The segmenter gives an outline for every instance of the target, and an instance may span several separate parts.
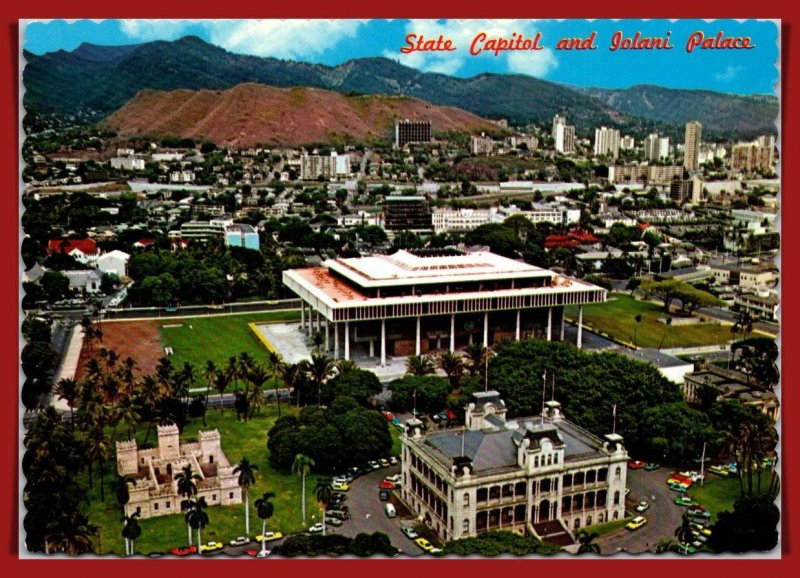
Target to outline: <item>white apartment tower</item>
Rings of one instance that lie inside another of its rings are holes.
[[[620,145],[620,131],[616,129],[610,129],[604,126],[595,130],[594,154],[597,156],[610,155],[614,158],[618,157]]]

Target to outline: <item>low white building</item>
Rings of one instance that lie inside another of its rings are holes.
[[[104,273],[115,274],[121,278],[127,276],[127,264],[130,258],[130,255],[120,250],[114,250],[100,256],[97,260],[97,269]]]

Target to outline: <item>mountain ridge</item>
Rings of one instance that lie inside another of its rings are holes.
[[[639,136],[655,130],[678,137],[684,123],[700,113],[705,114],[704,134],[730,138],[750,138],[770,129],[777,115],[778,99],[757,100],[719,93],[712,98],[702,92],[660,88],[662,92],[657,93],[658,109],[647,107],[644,102],[651,92],[634,87],[621,90],[576,88],[524,75],[485,73],[466,78],[423,72],[384,57],[355,58],[333,66],[230,53],[195,36],[186,36],[174,41],[156,41],[133,45],[107,46],[84,43],[72,52],[61,51],[40,55],[23,52],[28,64],[22,72],[26,90],[24,102],[29,111],[71,115],[81,111],[93,111],[93,120],[108,116],[143,89],[171,90],[180,88],[225,90],[239,84],[252,82],[283,88],[294,86],[330,89],[346,93],[408,95],[442,105],[455,106],[488,118],[506,118],[515,125],[533,123],[548,127],[554,113],[566,114],[582,135],[589,136],[595,126],[610,125]]]

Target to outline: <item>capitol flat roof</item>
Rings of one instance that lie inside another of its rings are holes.
[[[400,250],[391,255],[377,255],[354,258],[344,258],[329,260],[323,264],[327,267],[352,280],[363,287],[376,287],[415,283],[449,282],[491,280],[499,278],[514,278],[549,277],[553,275],[551,271],[485,251],[480,251],[462,255],[432,256],[421,257],[404,250]]]

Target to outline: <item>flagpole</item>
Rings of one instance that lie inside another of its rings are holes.
[[[545,404],[546,388],[546,367],[542,377],[543,388],[542,386],[542,397],[541,418],[541,423],[544,423]]]
[[[466,429],[466,425],[465,425],[462,432],[462,441],[461,456],[465,458],[465,447]]]
[[[612,411],[612,434],[616,434],[616,426],[617,408],[617,404],[613,404]]]

